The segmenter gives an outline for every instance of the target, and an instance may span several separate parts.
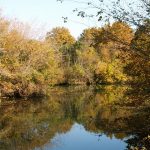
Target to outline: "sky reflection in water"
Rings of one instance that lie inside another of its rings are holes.
[[[106,150],[124,150],[127,144],[120,140],[113,137],[112,139],[108,137],[105,135],[101,135],[99,136],[98,134],[86,131],[84,127],[81,125],[77,123],[75,123],[72,127],[70,131],[69,131],[65,134],[59,134],[57,133],[55,137],[47,144],[41,149],[46,150],[101,150],[99,149]],[[34,149],[37,150],[41,150],[39,149]]]

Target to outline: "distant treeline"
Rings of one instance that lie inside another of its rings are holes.
[[[123,22],[114,22],[112,25],[108,24],[100,28],[86,28],[77,40],[70,34],[69,30],[63,27],[56,27],[47,33],[44,40],[37,40],[29,37],[23,27],[12,24],[13,23],[0,16],[0,87],[2,96],[16,96],[20,97],[37,96],[45,95],[49,87],[56,85],[68,84],[71,85],[86,84],[90,85],[101,84],[115,84],[113,83],[137,84],[143,87],[148,87],[150,83],[150,21],[146,20],[143,25],[136,29],[136,31],[131,28],[130,26]]]

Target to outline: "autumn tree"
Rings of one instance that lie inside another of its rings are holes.
[[[116,21],[123,22],[135,27],[135,28],[140,27],[143,25],[146,19],[150,19],[150,1],[148,0],[140,0],[134,1],[136,0],[127,1],[115,0],[111,0],[108,2],[102,0],[98,0],[94,1],[71,1],[69,2],[82,3],[83,7],[80,9],[81,8],[76,8],[72,11],[74,12],[79,16],[83,18],[88,17],[98,18],[96,19],[104,23],[108,23]],[[139,51],[134,51],[134,53],[142,54],[143,53],[142,50],[137,50]],[[92,14],[90,14],[90,9],[94,10]],[[64,0],[57,0],[62,2],[66,0]],[[131,52],[134,49],[130,49]],[[82,8],[86,8],[87,9],[82,9]],[[66,18],[65,21],[67,21]]]
[[[114,58],[120,54],[118,53],[125,51],[129,49],[131,41],[133,37],[133,32],[132,30],[126,23],[122,22],[116,22],[111,25],[106,25],[105,27],[101,28],[101,32],[95,36],[95,41],[94,45],[95,49],[97,49],[98,52],[101,53],[102,57],[106,60],[110,60],[110,61]]]
[[[49,85],[57,84],[58,81],[61,76],[61,69],[57,69],[59,68],[59,60],[58,60],[56,55],[53,50],[47,43],[33,39],[31,39],[21,32],[23,31],[23,30],[19,28],[19,29],[15,27],[12,23],[8,24],[7,21],[3,20],[0,23],[0,24],[3,28],[0,33],[0,43],[1,47],[0,64],[0,75],[1,83],[0,81],[1,94],[7,96],[12,96],[27,97],[33,95],[41,95],[45,94],[47,89]]]
[[[63,63],[64,64],[69,65],[71,60],[72,55],[71,57],[72,52],[70,52],[74,49],[72,49],[72,45],[75,43],[75,39],[70,33],[68,29],[63,27],[58,27],[54,28],[49,32],[47,34],[45,39],[47,43],[48,42],[55,51],[61,55],[60,58]]]
[[[147,52],[147,48],[149,48],[149,31],[145,30],[144,26],[146,20],[150,19],[150,1],[148,0],[137,0],[139,1],[132,0],[128,2],[129,1],[112,0],[108,2],[101,0],[103,1],[81,1],[79,2],[84,6],[80,9],[81,8],[75,8],[73,11],[79,16],[83,18],[88,17],[97,18],[97,20],[102,22],[105,23],[120,22],[113,25],[115,29],[110,30],[110,27],[104,28],[100,35],[99,33],[98,39],[95,46],[96,46],[96,50],[100,51],[103,55],[105,57],[101,57],[105,60],[110,60],[110,56],[114,55],[112,54],[112,50],[116,49],[120,49],[126,53],[121,53],[122,56],[127,60],[126,58],[128,58],[128,62],[125,63],[129,64],[128,63],[132,66],[130,62],[130,60],[132,61],[133,65],[136,64],[135,67],[137,71],[133,72],[131,71],[132,76],[140,76],[145,79],[141,79],[140,78],[139,82],[143,82],[143,80],[148,83],[149,78],[148,65],[150,59],[149,58],[149,53]],[[132,46],[130,48],[130,43],[133,37],[133,33],[129,28],[128,33],[122,28],[126,26],[131,25],[136,30],[134,42],[132,42]],[[143,38],[145,38],[145,31],[147,31],[147,37],[144,41]],[[90,10],[93,9],[92,13],[91,15],[89,10]],[[73,1],[71,1],[77,3],[80,1]],[[101,39],[104,43],[98,41]],[[64,18],[66,23],[67,19],[65,18]],[[128,34],[124,34],[125,31]],[[88,9],[83,9],[83,8],[87,8]],[[122,23],[122,25],[120,24],[118,23]],[[141,36],[137,36],[137,34],[139,35]],[[60,0],[62,3],[63,1]],[[107,41],[107,44],[103,44],[106,43]],[[136,82],[138,82],[137,79]],[[141,34],[138,33],[140,32]]]
[[[96,34],[98,36],[100,33],[101,29],[100,28],[96,28],[94,27],[92,28],[88,28],[84,30],[82,34],[81,34],[79,38],[79,42],[83,43],[81,44],[84,45],[90,46],[94,45],[95,41]]]
[[[122,22],[116,22],[111,25],[109,25],[109,24],[104,27],[99,29],[99,32],[95,34],[94,39],[94,43],[93,41],[92,45],[99,56],[99,62],[97,65],[95,72],[95,80],[100,83],[102,82],[107,83],[107,82],[111,83],[116,82],[122,82],[127,81],[127,78],[125,74],[124,73],[124,68],[126,65],[127,58],[128,54],[126,51],[130,48],[130,44],[133,37],[133,32],[131,28],[126,24]]]
[[[72,36],[67,28],[61,27],[55,27],[57,28],[53,28],[50,32],[47,33],[46,37],[46,41],[50,43],[55,49],[59,50],[63,47],[65,46],[69,46],[73,44],[75,41],[74,37]]]
[[[128,73],[134,77],[135,81],[140,83],[144,83],[144,86],[148,87],[150,83],[150,70],[149,72],[150,64],[150,59],[149,61],[150,55],[150,34],[149,36],[150,30],[150,24],[149,20],[146,20],[144,24],[145,25],[140,26],[135,33],[134,37],[132,41],[131,46],[132,50],[135,51],[130,54],[131,58],[130,62],[126,68]]]

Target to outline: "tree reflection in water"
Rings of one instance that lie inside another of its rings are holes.
[[[0,149],[3,150],[22,150],[29,150],[41,147],[47,143],[58,133],[65,133],[71,129],[72,125],[76,122],[83,125],[86,130],[94,133],[100,137],[100,135],[104,134],[111,138],[111,137],[115,136],[116,139],[126,140],[125,141],[128,145],[126,149],[141,149],[143,148],[148,149],[150,146],[150,102],[149,95],[141,93],[138,90],[139,95],[137,94],[137,90],[132,90],[124,86],[106,86],[99,88],[95,89],[91,87],[56,87],[51,90],[48,98],[41,99],[27,100],[1,100],[0,117]]]

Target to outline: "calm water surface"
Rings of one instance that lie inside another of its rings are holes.
[[[0,150],[101,150],[130,150],[136,148],[142,149],[144,147],[149,150],[150,148],[150,141],[149,137],[150,133],[150,103],[149,96],[145,94],[138,94],[134,90],[130,90],[126,87],[114,86],[106,86],[97,89],[86,87],[56,87],[51,90],[49,98],[22,100],[2,100],[0,107]]]
[[[128,145],[121,140],[114,138],[116,137],[109,138],[105,135],[99,136],[99,135],[94,133],[94,132],[87,132],[83,126],[76,123],[75,123],[70,130],[65,134],[56,134],[54,138],[47,144],[43,147],[43,149],[48,150],[81,150],[100,150],[98,149],[107,150],[116,150],[118,149],[122,150]],[[40,150],[40,148],[36,148],[36,150]]]

